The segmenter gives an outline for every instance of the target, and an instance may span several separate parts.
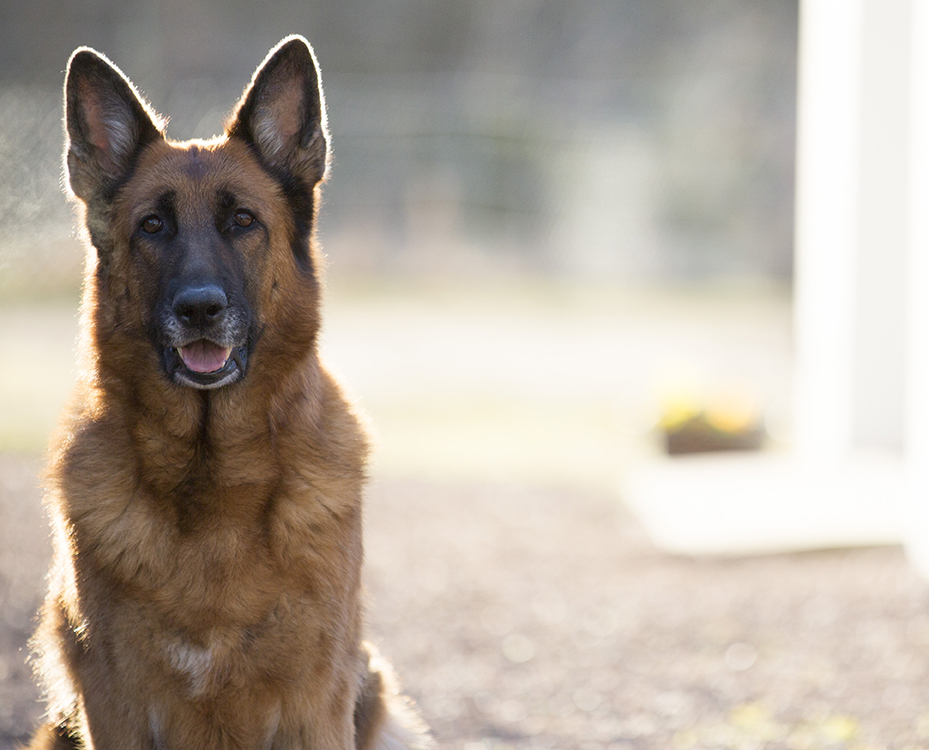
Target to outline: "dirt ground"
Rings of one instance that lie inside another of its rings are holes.
[[[736,559],[695,559],[667,556],[652,546],[637,522],[614,496],[507,485],[470,485],[384,480],[372,483],[367,510],[367,584],[370,596],[370,633],[420,705],[442,747],[475,750],[511,748],[649,749],[724,748],[859,748],[929,748],[929,586],[912,571],[899,548],[864,549]],[[36,482],[37,460],[0,455],[0,749],[7,750],[25,737],[42,713],[25,659],[34,613],[39,603],[49,548]]]

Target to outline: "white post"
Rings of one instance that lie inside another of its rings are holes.
[[[801,3],[795,304],[797,345],[796,420],[795,441],[800,455],[820,461],[844,460],[862,450],[902,456],[904,441],[904,395],[906,304],[908,131],[911,0],[805,0]]]
[[[858,228],[859,200],[861,83],[864,0],[802,0],[800,7],[795,258],[795,324],[797,369],[794,402],[795,423],[794,440],[799,455],[819,461],[843,459],[852,445],[852,420],[856,261],[859,248]]]
[[[908,357],[906,399],[907,403],[906,452],[910,481],[912,521],[907,528],[907,549],[911,559],[924,575],[929,575],[929,1],[914,0],[911,28],[911,77],[910,145],[908,267]]]
[[[907,212],[909,141],[909,97],[912,0],[865,0],[863,47],[859,194],[861,208],[856,227],[860,237],[856,281],[853,440],[855,448],[890,453],[902,459],[904,441],[907,274]]]

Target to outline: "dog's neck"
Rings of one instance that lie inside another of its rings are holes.
[[[134,376],[122,369],[108,367],[104,357],[83,372],[84,411],[97,412],[101,418],[115,421],[114,428],[139,447],[139,480],[165,492],[208,477],[212,486],[260,485],[273,477],[282,447],[295,431],[308,436],[317,433],[322,397],[321,368],[315,348],[286,372],[267,373],[257,367],[240,382],[208,391],[180,386],[162,377]],[[132,421],[119,424],[123,414],[132,416]],[[144,351],[145,342],[136,343]]]

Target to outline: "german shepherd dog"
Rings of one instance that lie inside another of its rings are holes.
[[[38,673],[49,696],[49,720],[32,739],[31,750],[319,750],[426,748],[431,742],[414,709],[397,692],[388,669],[361,639],[362,496],[367,446],[358,417],[318,357],[321,261],[313,239],[317,208],[330,157],[326,112],[315,55],[303,37],[289,37],[271,51],[244,92],[221,137],[179,143],[164,137],[164,125],[117,67],[92,49],[79,48],[70,59],[65,86],[66,176],[86,232],[87,262],[82,311],[82,359],[76,392],[53,443],[46,485],[56,553],[35,646]]]

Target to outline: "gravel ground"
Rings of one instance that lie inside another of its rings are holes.
[[[417,699],[442,747],[481,750],[508,748],[674,749],[697,748],[929,748],[929,587],[909,568],[900,548],[885,548],[732,559],[692,559],[665,555],[652,546],[636,521],[613,496],[506,485],[473,485],[379,480],[370,487],[367,518],[367,580],[371,637],[394,663],[409,693]],[[0,455],[0,748],[7,750],[26,735],[41,713],[25,659],[25,645],[40,598],[49,550],[35,479],[36,460]]]

